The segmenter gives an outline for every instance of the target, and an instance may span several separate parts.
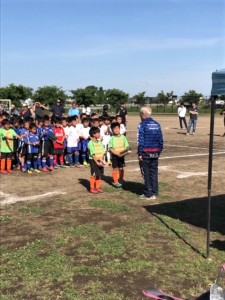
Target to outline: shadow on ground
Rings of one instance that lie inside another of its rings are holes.
[[[144,207],[146,210],[155,216],[168,228],[176,234],[181,239],[188,244],[176,231],[176,230],[170,227],[160,216],[161,215],[169,216],[174,219],[178,219],[183,222],[187,223],[200,228],[207,229],[207,220],[208,198],[206,197],[188,199],[180,201],[147,206]],[[211,197],[211,223],[210,227],[212,232],[217,232],[225,236],[225,194],[214,196]],[[211,246],[220,250],[225,250],[225,241],[216,240],[211,242]],[[188,245],[193,248],[191,244]],[[199,252],[196,248],[195,251]]]

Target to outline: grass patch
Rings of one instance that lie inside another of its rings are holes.
[[[27,214],[42,215],[44,213],[44,209],[42,207],[34,206],[26,206],[22,207],[18,210],[22,213]]]
[[[10,221],[11,220],[11,216],[9,215],[1,215],[0,217],[0,221]]]
[[[106,209],[111,212],[127,212],[132,211],[135,209],[129,206],[124,204],[120,204],[116,202],[108,200],[102,200],[94,199],[89,201],[88,202],[89,206],[98,208],[102,208]]]

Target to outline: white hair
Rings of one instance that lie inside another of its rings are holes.
[[[150,116],[152,112],[152,111],[151,107],[145,106],[144,106],[140,109],[140,113],[142,113],[142,114]]]

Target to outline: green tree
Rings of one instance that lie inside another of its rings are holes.
[[[146,99],[145,94],[147,92],[143,92],[139,93],[133,96],[132,99],[134,102],[136,104],[140,106],[142,106],[146,103]]]
[[[17,106],[21,106],[21,104],[20,100],[25,100],[29,98],[32,98],[33,89],[29,87],[26,87],[22,85],[17,85],[11,84],[7,86],[0,88],[0,98],[3,99],[10,99],[14,105],[15,104]]]
[[[161,103],[162,103],[166,105],[173,99],[173,91],[165,93],[164,93],[163,89],[159,94],[158,92],[157,98],[160,104]]]
[[[62,89],[55,86],[45,86],[43,87],[39,87],[36,91],[33,96],[34,100],[39,102],[51,105],[56,102],[57,99],[61,100],[62,103],[64,103],[67,97],[67,96],[63,90]]]
[[[98,88],[94,86],[87,86],[87,87],[83,89],[84,88],[79,88],[75,90],[71,90],[71,92],[76,101],[78,105],[83,105],[87,106],[90,105],[94,105],[96,104]]]
[[[182,102],[193,103],[193,102],[198,104],[199,101],[201,97],[202,97],[204,96],[200,93],[197,93],[197,92],[193,90],[189,90],[189,92],[186,92],[182,97]]]
[[[108,89],[107,91],[106,89],[106,94],[107,104],[109,104],[113,107],[116,108],[119,104],[123,102],[124,103],[128,102],[128,100],[129,94],[126,93],[118,89]]]

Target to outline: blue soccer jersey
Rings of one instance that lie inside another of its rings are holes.
[[[43,126],[41,129],[41,132],[40,130],[42,138],[40,139],[43,141],[47,141],[49,140],[48,135],[50,134],[54,134],[54,131],[52,126],[46,127]]]
[[[34,133],[29,132],[28,136],[26,137],[25,142],[28,146],[27,147],[27,153],[32,154],[37,154],[39,149],[39,143],[40,141],[38,133],[32,134]]]

